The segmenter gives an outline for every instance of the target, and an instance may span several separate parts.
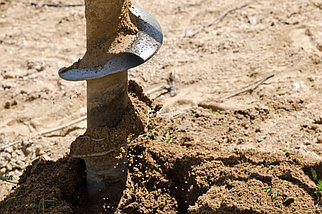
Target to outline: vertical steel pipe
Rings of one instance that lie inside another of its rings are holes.
[[[163,37],[160,26],[156,20],[149,14],[140,8],[131,4],[129,0],[85,0],[86,33],[87,39],[87,50],[83,58],[69,67],[60,69],[58,74],[64,79],[74,81],[87,80],[87,123],[88,129],[102,127],[115,127],[121,120],[127,108],[129,99],[127,94],[128,80],[128,70],[143,63],[152,57],[159,49],[162,43]],[[80,137],[73,142],[71,146],[71,156],[75,158],[81,158],[85,160],[86,165],[88,194],[93,206],[98,207],[102,205],[102,198],[106,198],[106,196],[117,198],[121,192],[122,188],[118,185],[126,180],[127,160],[127,142],[121,142],[120,145],[116,145],[109,139],[104,140],[103,144],[97,145]],[[100,148],[108,148],[113,145],[112,150],[106,151]]]
[[[116,126],[121,119],[127,107],[128,101],[127,89],[128,87],[128,71],[123,71],[97,79],[89,80],[87,82],[87,124],[88,128],[101,127],[107,126],[112,127]]]

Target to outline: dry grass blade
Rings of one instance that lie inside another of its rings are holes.
[[[0,147],[0,152],[5,150],[5,149],[15,145],[19,143],[19,141],[15,141],[17,142],[10,143],[4,146]]]
[[[166,90],[167,90],[167,94],[168,92],[172,98],[173,97],[177,95],[176,84],[176,82],[174,74],[172,72],[169,75],[168,79],[167,77],[167,84],[162,85],[152,89],[146,92],[145,94],[148,95],[152,94],[159,91]]]
[[[43,135],[59,130],[63,129],[67,127],[75,124],[85,120],[87,119],[87,116],[83,116],[75,120],[61,126],[54,128],[50,129],[40,132],[39,132],[35,134],[36,136]]]
[[[244,93],[248,92],[252,93],[255,89],[269,79],[275,76],[276,75],[272,74],[268,76],[267,76],[264,78],[260,80],[255,82],[253,87],[240,91],[225,97],[221,98],[221,100],[226,100],[233,97],[237,96]]]
[[[201,27],[197,30],[194,32],[189,31],[187,32],[186,33],[184,37],[192,38],[193,37],[207,28],[210,27],[216,23],[220,21],[228,15],[228,14],[237,10],[239,10],[249,5],[246,3],[245,3],[240,6],[235,8],[230,9],[226,11],[215,19],[215,20]]]

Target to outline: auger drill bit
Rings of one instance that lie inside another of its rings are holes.
[[[160,26],[156,20],[149,14],[140,8],[132,4],[127,0],[85,0],[86,33],[87,39],[87,50],[83,58],[67,68],[63,68],[59,70],[59,76],[65,80],[76,81],[87,80],[87,128],[104,127],[114,127],[119,123],[127,108],[129,98],[127,93],[128,83],[128,70],[145,62],[153,56],[159,49],[162,43],[163,37]],[[107,189],[107,184],[117,180],[126,178],[127,163],[126,159],[127,145],[124,150],[119,150],[122,158],[107,154],[106,151],[92,152],[93,148],[82,148],[76,142],[71,147],[71,156],[74,158],[81,158],[85,160],[87,176],[87,185],[89,198],[95,199],[101,197]],[[116,162],[119,164],[115,167]]]

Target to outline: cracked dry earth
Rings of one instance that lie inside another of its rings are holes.
[[[151,118],[150,130],[145,130],[140,137],[130,140],[128,182],[116,212],[121,213],[322,213],[322,206],[315,192],[318,179],[322,179],[322,24],[321,2],[316,0],[290,1],[272,1],[266,0],[240,1],[186,0],[153,2],[145,0],[136,0],[135,3],[153,14],[161,24],[164,34],[164,43],[159,53],[147,63],[129,72],[129,77],[141,85],[145,91],[164,84],[171,71],[175,76],[179,95],[172,97],[155,93],[150,96],[156,104],[163,104],[163,108]],[[2,0],[0,4],[0,49],[2,54],[0,61],[0,129],[1,147],[13,142],[19,143],[0,152],[0,175],[12,175],[17,185],[0,181],[0,213],[88,213],[83,162],[68,158],[70,144],[87,129],[85,121],[58,131],[39,136],[35,133],[59,126],[86,115],[85,82],[67,82],[58,78],[57,69],[71,64],[85,53],[85,28],[84,7],[56,8],[31,6],[29,0],[21,1]],[[227,99],[221,99],[251,86],[257,81],[271,74],[275,74],[251,93],[246,93]],[[238,7],[244,4],[248,5],[230,13],[221,20],[215,22],[191,38],[185,36],[212,22],[227,10]],[[75,4],[83,2],[71,0],[60,3]],[[312,177],[311,168],[317,172],[317,180]],[[58,3],[51,0],[37,3]]]

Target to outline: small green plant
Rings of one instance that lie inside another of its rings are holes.
[[[21,198],[23,196],[21,195],[15,197],[11,197],[5,200],[5,202],[7,202],[11,200]]]
[[[17,184],[18,184],[18,183],[11,181],[13,180],[13,176],[12,175],[8,176],[9,175],[3,175],[5,176],[0,176],[0,180],[3,181],[10,183]]]
[[[7,138],[2,138],[4,139],[0,139],[0,146],[4,146],[9,144],[9,142]]]
[[[37,209],[35,210],[40,211],[41,207],[41,204],[38,204],[32,203],[30,204],[26,204],[25,207],[28,208]]]
[[[57,201],[54,199],[50,200],[43,200],[43,204],[47,204],[48,208],[49,207],[57,206],[58,205],[58,201]]]
[[[265,188],[263,188],[264,191],[269,193],[271,191],[272,187],[273,186],[269,186]]]
[[[154,129],[150,129],[152,130],[148,130],[146,133],[146,136],[152,138],[154,138],[156,135],[156,131]]]
[[[314,192],[317,196],[317,200],[319,201],[321,197],[322,191],[322,180],[320,180],[317,185],[316,188],[315,192]]]
[[[288,152],[288,149],[283,149],[280,151],[284,152]]]
[[[317,179],[317,173],[312,167],[311,169],[311,173],[314,181],[318,180]]]
[[[34,203],[29,204],[25,204],[25,208],[30,209],[37,209],[35,210],[40,211],[41,208],[50,207],[57,206],[58,204],[58,203],[55,199],[51,200],[46,200],[42,199],[41,201],[42,202],[38,204]]]
[[[279,190],[276,190],[275,192],[271,194],[271,198],[274,199],[278,196],[278,194]]]
[[[253,99],[250,100],[247,100],[246,103],[247,104],[249,105],[255,103],[257,101]]]
[[[271,170],[274,168],[271,166],[269,166],[266,171],[268,174],[271,174]]]
[[[259,143],[263,141],[264,139],[260,137],[258,138],[257,139],[258,144]]]
[[[166,142],[167,143],[171,143],[172,141],[169,131],[166,130],[164,139]]]
[[[208,112],[212,114],[219,115],[219,112],[215,111],[211,110],[213,109],[208,109]]]
[[[173,111],[172,117],[174,117],[174,118],[180,115],[180,111],[179,113],[176,109],[175,111]]]

